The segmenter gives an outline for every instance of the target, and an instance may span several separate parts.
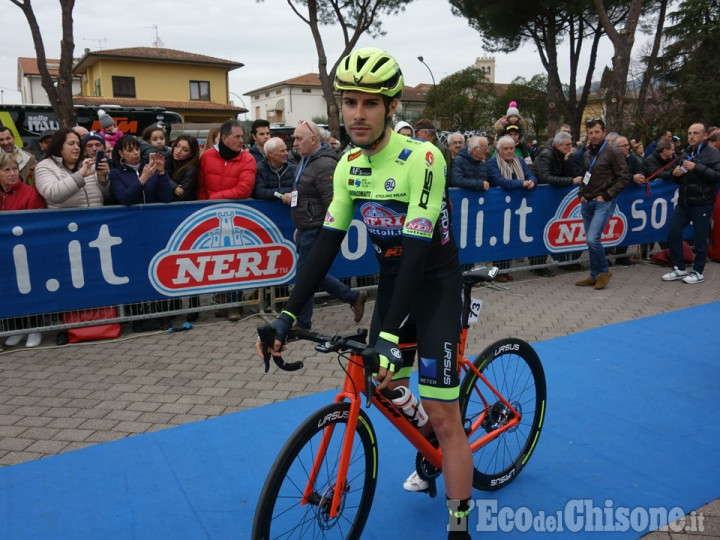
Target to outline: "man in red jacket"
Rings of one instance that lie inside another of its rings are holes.
[[[243,128],[239,122],[231,119],[224,122],[220,128],[220,139],[217,144],[205,150],[201,157],[199,170],[197,195],[199,200],[220,199],[246,199],[251,197],[255,183],[256,169],[256,162],[250,152],[244,150]],[[215,301],[221,304],[238,301],[242,294],[239,290],[226,294],[215,294]],[[240,311],[236,306],[216,311],[216,316],[221,317],[227,316],[229,321],[238,321],[240,317]]]
[[[245,199],[251,197],[255,181],[256,163],[252,155],[244,150],[243,128],[237,120],[228,120],[220,127],[220,139],[218,144],[206,150],[201,157],[198,185],[198,200],[219,199]]]

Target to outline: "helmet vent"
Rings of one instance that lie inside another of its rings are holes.
[[[372,72],[377,72],[384,64],[388,62],[388,58],[387,57],[383,57],[378,60],[378,61],[374,66],[372,70]]]

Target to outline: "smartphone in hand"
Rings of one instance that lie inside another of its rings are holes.
[[[98,167],[101,161],[103,161],[105,157],[105,152],[102,150],[98,150],[95,155],[95,169],[97,170]]]

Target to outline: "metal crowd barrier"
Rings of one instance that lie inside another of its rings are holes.
[[[191,313],[198,313],[236,308],[242,308],[258,313],[279,314],[281,308],[288,299],[292,287],[287,285],[265,288],[244,290],[233,293],[226,293],[224,302],[218,302],[216,295],[211,294],[173,299],[154,300],[111,306],[103,306],[77,310],[30,315],[0,319],[0,339],[19,333],[42,332],[59,332],[64,330],[101,324],[124,323],[162,318],[185,317]],[[377,282],[377,276],[362,276],[351,278],[343,278],[351,287],[366,290],[375,289]],[[89,312],[94,312],[94,320],[80,320]],[[321,292],[315,296],[321,297],[328,296]]]
[[[156,300],[62,312],[57,312],[10,318],[0,319],[0,339],[19,333],[40,332],[58,332],[72,328],[112,323],[125,323],[165,317],[185,317],[191,313],[199,313],[231,308],[243,308],[256,313],[278,314],[289,296],[292,285],[286,285],[227,293],[225,303],[218,302],[216,296],[211,294],[173,299]],[[588,259],[585,250],[580,258],[557,261],[547,256],[542,264],[526,264],[526,259],[514,260],[511,267],[505,271],[513,273],[547,267],[552,268],[579,262],[587,265]],[[378,275],[342,278],[351,287],[367,291],[376,290]],[[638,256],[641,246],[630,246],[625,254],[616,254],[608,253],[607,257],[611,260],[622,257]],[[89,311],[99,312],[101,316],[94,320],[82,321],[82,314]],[[327,297],[326,293],[318,292],[316,298]],[[464,269],[470,268],[477,263],[463,265]]]

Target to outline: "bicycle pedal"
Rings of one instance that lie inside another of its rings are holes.
[[[437,490],[435,478],[432,478],[428,480],[429,485],[427,489],[423,492],[427,492],[430,497],[431,498],[435,498],[437,494]]]

